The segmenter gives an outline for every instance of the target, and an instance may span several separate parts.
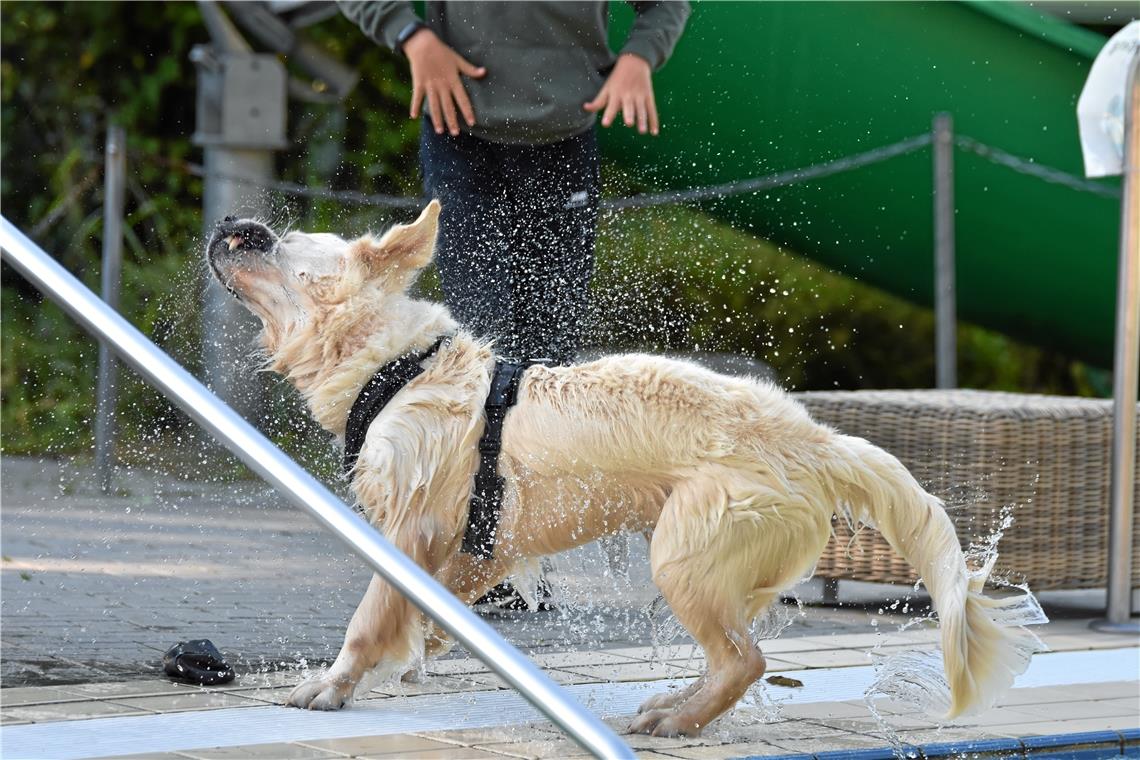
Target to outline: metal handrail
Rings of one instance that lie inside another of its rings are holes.
[[[75,278],[4,217],[0,217],[0,256],[61,307],[86,330],[110,346],[128,364],[268,482],[330,530],[400,592],[486,664],[584,748],[600,758],[634,758],[632,751],[612,730],[552,682],[547,676],[423,570],[218,398],[190,374]]]

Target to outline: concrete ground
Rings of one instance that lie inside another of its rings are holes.
[[[88,727],[104,738],[149,730],[172,736],[155,721],[190,713],[223,726],[256,719],[293,725],[304,713],[274,708],[305,670],[331,660],[370,573],[308,518],[253,481],[193,483],[139,470],[119,474],[113,495],[100,494],[85,464],[6,457],[0,464],[0,718],[5,758],[32,745],[33,730],[63,733]],[[1039,655],[1034,664],[1079,662],[1047,658],[1100,652],[1120,667],[1088,678],[1055,666],[1045,685],[1018,687],[996,709],[963,723],[945,727],[905,704],[883,704],[886,723],[876,720],[860,698],[827,699],[868,668],[867,649],[929,645],[931,632],[922,626],[898,632],[928,605],[912,588],[844,583],[840,607],[784,604],[772,628],[787,627],[765,646],[772,672],[801,678],[818,697],[779,705],[795,686],[765,686],[774,702],[741,707],[694,740],[624,736],[642,757],[695,758],[795,754],[959,740],[1126,730],[1140,727],[1137,638],[1092,632],[1087,625],[1099,612],[1104,594],[1049,594],[1041,598],[1052,622],[1038,631],[1058,655]],[[552,612],[505,613],[486,618],[510,640],[535,657],[555,680],[581,690],[588,703],[605,706],[625,684],[656,691],[698,674],[703,662],[655,602],[640,537],[603,549],[594,546],[557,559],[548,571],[560,606]],[[582,752],[549,724],[512,718],[503,710],[491,724],[460,729],[421,721],[417,730],[378,727],[329,729],[333,717],[302,732],[279,730],[281,740],[235,740],[219,729],[217,747],[196,740],[170,745],[156,756],[188,758],[257,757],[568,757]],[[378,689],[360,699],[357,715],[392,715],[411,705],[420,717],[434,703],[464,694],[471,709],[512,696],[485,666],[459,652],[433,665],[422,683]],[[171,683],[161,676],[161,653],[180,640],[210,638],[240,673],[233,685],[211,690]],[[633,709],[618,700],[608,720],[623,729]],[[804,602],[818,599],[818,589],[809,584],[797,590]],[[136,753],[154,748],[145,744],[115,746]]]

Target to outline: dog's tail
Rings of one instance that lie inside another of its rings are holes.
[[[1011,607],[1021,604],[1021,599],[997,600],[981,594],[995,555],[981,568],[969,573],[953,524],[946,514],[941,500],[927,493],[895,457],[862,439],[835,434],[829,465],[825,467],[842,508],[850,509],[850,519],[876,527],[892,547],[916,569],[927,586],[940,620],[943,663],[949,691],[947,719],[989,708],[1027,667],[1030,657],[1041,642],[1033,635],[1019,626],[998,624],[1011,617]]]

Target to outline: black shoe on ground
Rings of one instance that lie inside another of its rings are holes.
[[[473,606],[480,612],[509,611],[527,611],[530,607],[512,583],[504,582],[492,588],[476,601]],[[552,594],[546,579],[541,578],[535,591],[538,599],[538,611],[554,610],[554,605],[551,601]]]

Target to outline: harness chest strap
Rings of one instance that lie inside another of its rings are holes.
[[[503,426],[507,412],[516,403],[519,384],[527,364],[509,362],[502,359],[496,359],[492,382],[485,404],[485,427],[479,442],[480,462],[469,507],[467,525],[462,544],[462,551],[482,559],[490,559],[493,555],[496,535],[502,503],[505,480],[498,472],[498,460],[501,449]]]
[[[364,442],[369,426],[386,404],[408,383],[424,371],[421,364],[437,352],[443,342],[452,336],[445,335],[440,337],[424,352],[405,354],[381,366],[373,376],[362,388],[351,408],[347,419],[344,439],[343,472],[349,476],[355,465]]]
[[[496,359],[491,385],[484,407],[486,422],[479,444],[480,460],[468,513],[468,519],[461,550],[482,559],[492,558],[503,497],[504,480],[498,473],[498,459],[501,448],[503,424],[508,410],[516,403],[519,384],[524,371],[533,362],[521,363]],[[425,352],[403,355],[381,367],[362,389],[354,402],[346,422],[343,468],[345,475],[351,475],[369,427],[384,406],[408,383],[423,372],[422,362],[431,357],[450,336],[441,336]]]

